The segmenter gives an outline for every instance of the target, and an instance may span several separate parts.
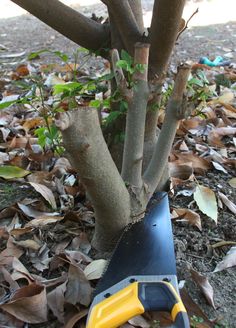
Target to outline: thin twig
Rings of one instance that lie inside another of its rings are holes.
[[[186,23],[183,29],[179,32],[177,36],[176,41],[177,42],[180,36],[188,27],[188,25],[192,18],[198,13],[199,9],[198,7],[194,12],[189,18],[186,22]]]

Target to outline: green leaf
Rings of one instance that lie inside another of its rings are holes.
[[[70,91],[69,92],[77,90],[81,90],[83,86],[81,83],[77,82],[71,82],[69,83],[61,84],[57,84],[53,86],[53,94],[55,95],[66,92]]]
[[[5,165],[1,165],[0,168],[0,177],[4,178],[5,179],[21,178],[26,176],[32,172],[28,171],[16,166]]]
[[[28,55],[28,60],[31,60],[36,58],[41,54],[46,52],[50,52],[50,50],[48,49],[42,49],[36,52],[33,52]]]
[[[207,215],[208,216],[217,223],[217,218],[218,214],[217,205],[215,194],[210,188],[200,185],[199,184],[196,188],[196,190],[194,193],[194,199],[196,202],[201,212]]]
[[[189,80],[189,84],[192,85],[196,85],[200,87],[203,87],[204,85],[203,81],[202,81],[199,79],[193,77],[193,78]]]
[[[3,109],[8,107],[14,104],[26,104],[30,103],[30,100],[25,97],[22,97],[24,98],[9,101],[1,102],[0,103],[0,109]]]
[[[93,107],[98,108],[101,106],[102,102],[102,100],[98,100],[94,99],[96,100],[91,100],[89,104],[89,106]]]
[[[110,124],[111,123],[118,118],[121,114],[121,112],[119,111],[112,111],[106,119],[106,124]]]
[[[33,52],[28,55],[28,60],[31,60],[37,58],[40,54],[45,53],[49,53],[53,54],[61,59],[62,61],[67,62],[69,58],[66,54],[59,51],[52,51],[48,49],[43,49],[36,52]]]
[[[127,62],[130,67],[133,63],[133,59],[129,54],[129,53],[122,49],[121,52],[121,59]]]
[[[116,62],[116,66],[119,68],[121,68],[125,70],[126,71],[130,70],[129,69],[129,64],[124,60],[119,60]]]

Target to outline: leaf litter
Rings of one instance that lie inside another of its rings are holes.
[[[71,78],[71,64],[40,65],[42,63],[19,65],[12,73],[6,71],[3,77],[6,87],[3,91],[3,99],[0,104],[2,109],[0,113],[0,195],[6,195],[5,185],[7,180],[22,182],[36,190],[36,194],[20,199],[16,197],[0,208],[1,239],[0,248],[0,259],[3,275],[2,282],[10,284],[12,291],[1,289],[1,301],[2,315],[6,321],[13,316],[16,326],[22,326],[22,322],[33,324],[54,320],[57,324],[62,323],[68,328],[72,327],[80,320],[84,321],[96,282],[101,276],[107,262],[103,259],[92,259],[90,241],[94,226],[94,216],[79,179],[79,175],[65,157],[58,157],[57,151],[60,151],[60,139],[50,139],[48,145],[44,136],[45,122],[39,110],[35,112],[35,106],[41,106],[40,102],[27,102],[23,97],[21,103],[16,102],[22,91],[13,81],[29,82],[34,70],[40,76],[48,89],[44,100],[50,110],[54,103],[58,103],[58,95],[48,96],[54,85],[65,85]],[[229,248],[235,242],[236,230],[233,219],[225,219],[224,214],[234,213],[235,206],[232,200],[235,193],[235,128],[236,112],[235,91],[220,85],[220,91],[217,95],[211,92],[218,82],[209,78],[210,74],[216,76],[219,72],[218,67],[202,72],[211,83],[205,86],[205,100],[200,99],[198,85],[192,85],[192,103],[196,109],[191,117],[182,121],[179,127],[169,162],[172,187],[173,204],[179,206],[172,211],[175,218],[173,222],[177,248],[177,265],[181,268],[181,261],[192,263],[196,270],[195,280],[212,305],[217,307],[219,300],[216,295],[215,306],[213,302],[212,290],[204,273],[211,271],[219,272],[235,265],[235,247]],[[210,327],[211,323],[195,302],[191,303],[188,298],[185,303],[193,321],[195,316],[202,317],[207,324],[198,327]],[[136,317],[125,325],[132,327],[148,327],[151,317]],[[216,194],[224,205],[224,210],[216,204]],[[58,104],[63,108],[68,108],[68,102],[64,100]],[[226,77],[235,73],[226,69],[222,72]],[[83,96],[80,100],[82,105],[88,105],[88,100]],[[183,270],[180,275],[184,278],[190,270]],[[226,180],[228,188],[221,186],[222,180]],[[222,222],[226,222],[225,228],[221,229]],[[217,247],[212,247],[217,243],[222,243]],[[77,79],[81,78],[79,69]],[[213,220],[214,226],[206,216]],[[187,294],[193,292],[189,287]],[[65,311],[69,305],[70,311]],[[107,69],[104,64],[103,71]],[[189,279],[187,275],[187,288]]]

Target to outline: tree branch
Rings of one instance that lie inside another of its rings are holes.
[[[51,27],[81,46],[93,50],[97,50],[105,46],[109,43],[109,29],[106,24],[102,25],[88,18],[57,0],[44,1],[40,0],[10,0],[20,6],[32,14]]]
[[[160,134],[150,163],[144,175],[144,182],[149,186],[148,192],[152,195],[155,190],[158,186],[168,161],[168,157],[170,153],[173,141],[175,136],[179,121],[184,117],[183,97],[191,67],[189,64],[184,64],[179,67],[172,95],[168,103],[164,120]]]
[[[185,3],[185,0],[155,0],[153,11],[153,15],[150,30],[150,41],[151,45],[150,52],[150,64],[149,71],[151,79],[157,76],[160,77],[165,73],[178,33],[182,15]]]
[[[93,241],[93,246],[100,250],[106,250],[112,247],[117,240],[112,239],[117,236],[128,223],[130,219],[130,201],[129,194],[121,177],[112,159],[102,134],[96,109],[85,107],[81,107],[76,110],[58,114],[56,124],[62,132],[64,145],[71,161],[72,165],[78,170],[80,178],[86,189],[94,207],[96,220],[95,227],[95,233]]]
[[[139,41],[142,36],[142,31],[140,31],[134,15],[130,6],[129,2],[126,0],[115,1],[111,0],[103,0],[103,2],[107,5],[110,12],[111,12],[117,27],[120,33],[120,35],[125,46],[127,51],[132,55],[133,55],[134,51],[134,44]]]
[[[137,23],[140,31],[143,32],[144,30],[143,13],[141,0],[128,0],[133,13]]]
[[[129,106],[126,119],[125,141],[124,148],[122,170],[122,176],[125,182],[129,182],[129,185],[141,188],[142,186],[142,165],[143,155],[144,135],[145,125],[146,109],[148,98],[148,93],[147,72],[148,66],[149,44],[136,43],[135,48],[134,67],[138,68],[137,64],[142,66],[143,70],[136,70],[133,76],[134,87],[133,88],[133,97]]]

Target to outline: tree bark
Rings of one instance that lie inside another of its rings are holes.
[[[148,87],[147,76],[148,66],[149,44],[136,43],[135,47],[134,66],[138,65],[142,65],[143,71],[136,71],[133,76],[133,96],[131,101],[128,106],[128,110],[126,118],[126,125],[124,151],[123,155],[122,174],[124,181],[130,183],[128,184],[140,189],[143,185],[142,178],[142,167],[144,144],[145,121],[148,96]]]
[[[127,51],[132,55],[134,54],[134,44],[140,40],[142,36],[142,32],[140,29],[133,12],[128,1],[126,0],[112,1],[114,0],[102,0],[107,6],[113,17],[123,42]]]
[[[129,223],[130,217],[130,199],[129,194],[121,177],[112,159],[102,134],[96,109],[85,107],[81,107],[76,110],[59,114],[55,123],[62,132],[64,145],[73,166],[78,170],[81,181],[85,186],[92,203],[94,207],[96,220],[95,225],[95,232],[92,244],[97,249],[104,251],[109,250],[116,242],[123,228]]]
[[[144,175],[144,180],[148,187],[151,196],[158,186],[161,180],[163,174],[168,162],[168,159],[174,139],[178,125],[179,121],[184,118],[183,97],[191,67],[190,65],[186,64],[180,66],[177,74],[173,91],[172,95],[168,103],[164,120],[161,131],[158,138],[151,161]],[[165,181],[161,181],[162,185],[165,185]]]
[[[153,99],[150,101],[146,121],[145,140],[151,142],[155,139],[159,104],[160,106],[162,87],[170,57],[173,50],[178,33],[185,2],[185,0],[155,0],[149,38],[151,46],[150,49],[149,74],[150,87],[151,89]],[[152,109],[155,105],[156,109]]]
[[[143,32],[144,32],[143,12],[142,8],[142,4],[141,0],[129,0],[129,4],[131,8],[137,23],[140,31]]]
[[[43,1],[45,0],[10,0],[23,8],[60,33],[76,43],[81,46],[94,51],[98,50],[104,47],[108,47],[110,43],[109,26],[106,24],[103,25],[92,20],[88,18],[57,0]]]

